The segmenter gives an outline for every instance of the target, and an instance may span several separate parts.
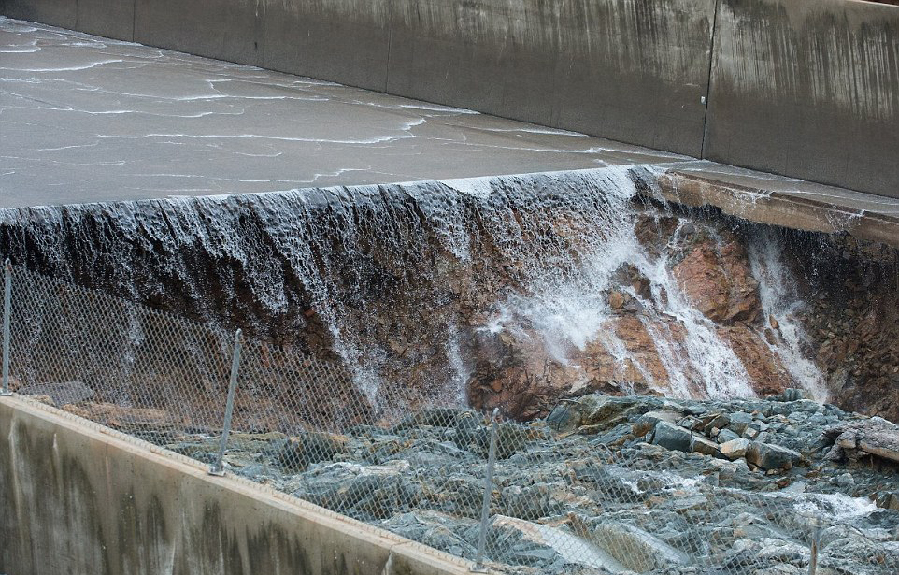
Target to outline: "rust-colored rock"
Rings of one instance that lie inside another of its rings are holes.
[[[761,311],[761,304],[758,292],[758,282],[753,278],[745,249],[739,242],[732,238],[719,245],[710,239],[705,239],[697,243],[689,253],[673,269],[673,273],[679,284],[680,288],[689,301],[693,305],[712,321],[728,324],[738,321],[756,321]]]

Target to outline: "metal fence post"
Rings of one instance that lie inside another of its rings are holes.
[[[816,521],[812,531],[810,546],[810,555],[808,575],[816,575],[817,571],[818,557],[819,547],[820,543],[821,529],[820,523]]]
[[[219,476],[223,476],[224,472],[222,464],[222,460],[230,431],[236,385],[241,353],[241,329],[237,329],[234,338],[234,348],[232,365],[224,418],[222,434],[216,460],[209,470],[208,474]]]
[[[474,572],[485,573],[488,571],[483,564],[483,558],[486,541],[487,524],[489,519],[493,486],[493,473],[496,456],[497,430],[497,419],[499,408],[493,410],[491,417],[491,428],[487,471],[485,481],[480,521],[477,553],[475,566],[470,569]]]
[[[10,260],[6,258],[5,265],[5,280],[4,303],[3,332],[3,347],[2,370],[2,391],[0,391],[0,395],[10,395],[9,386],[9,362],[11,307],[11,292],[12,270]]]

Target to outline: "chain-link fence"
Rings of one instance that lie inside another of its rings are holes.
[[[724,444],[802,421],[787,410],[743,421],[729,406],[678,406],[659,398],[632,398],[574,403],[558,410],[546,421],[522,424],[457,406],[425,403],[408,410],[379,400],[379,391],[360,385],[342,365],[186,320],[124,300],[38,275],[23,268],[7,267],[8,310],[5,362],[11,392],[33,396],[73,413],[202,461],[214,472],[227,471],[467,559],[477,568],[520,574],[697,573],[768,575],[810,573],[892,574],[899,572],[899,512],[879,509],[866,499],[845,494],[834,482],[791,472],[796,452],[784,450],[777,465],[724,454]],[[804,420],[828,415],[820,409]]]

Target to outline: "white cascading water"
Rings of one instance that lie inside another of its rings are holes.
[[[552,356],[563,363],[567,361],[565,350],[572,346],[582,351],[589,342],[597,341],[622,364],[628,360],[659,391],[674,396],[745,397],[754,396],[746,369],[730,347],[718,336],[713,323],[687,301],[671,271],[672,265],[665,250],[656,258],[649,256],[635,235],[635,212],[630,202],[637,191],[625,167],[602,169],[596,176],[604,189],[609,190],[607,224],[603,234],[584,239],[579,266],[569,274],[535,272],[529,295],[514,295],[503,306],[497,321],[506,329],[522,329],[510,323],[509,318],[521,318],[523,323],[536,327]],[[644,312],[643,323],[653,337],[657,352],[668,374],[667,386],[653,380],[652,375],[639,358],[628,352],[627,347],[611,328],[614,317],[605,295],[611,289],[619,289],[612,281],[616,271],[629,263],[649,280],[653,301],[644,300],[629,286],[623,288],[641,303]],[[671,318],[685,328],[687,335],[681,345],[670,332],[661,327]]]
[[[754,277],[759,281],[759,292],[766,325],[770,325],[773,318],[776,322],[777,328],[770,326],[776,337],[776,343],[769,343],[770,348],[780,357],[784,365],[798,384],[809,393],[814,400],[823,403],[828,400],[828,393],[824,383],[824,377],[817,365],[809,359],[803,350],[808,346],[808,336],[798,318],[804,312],[805,304],[797,290],[797,282],[790,270],[783,262],[778,250],[779,240],[771,230],[765,230],[754,237],[749,246],[749,259]]]
[[[629,364],[654,389],[672,396],[753,396],[747,369],[710,321],[685,297],[672,271],[677,245],[650,254],[636,236],[638,187],[653,186],[663,168],[652,166],[612,166],[589,170],[461,180],[289,191],[255,195],[200,197],[91,205],[2,211],[6,250],[21,261],[37,257],[54,264],[53,275],[73,278],[95,273],[92,283],[135,300],[168,300],[171,308],[187,304],[185,312],[214,321],[233,322],[282,342],[306,341],[310,328],[320,324],[330,339],[329,345],[353,374],[358,389],[376,410],[403,410],[405,400],[458,405],[475,371],[471,337],[478,333],[537,339],[549,358],[566,367],[573,390],[586,381],[585,368],[574,357],[591,345],[600,345],[618,366]],[[760,282],[764,312],[779,319],[779,340],[770,347],[783,360],[796,382],[823,398],[820,374],[802,352],[802,331],[792,315],[800,304],[777,257],[777,243],[761,240],[751,249],[753,273]],[[654,353],[665,370],[663,382],[616,332],[608,297],[610,290],[625,291],[641,308],[636,316],[653,339]],[[615,276],[625,266],[649,280],[649,298]]]

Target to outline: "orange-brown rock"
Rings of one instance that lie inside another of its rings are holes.
[[[758,292],[758,282],[753,278],[745,250],[741,244],[732,238],[719,245],[710,239],[704,239],[696,244],[690,252],[672,270],[681,290],[690,302],[694,306],[713,322],[729,324],[738,321],[756,321],[761,311],[761,304]]]
[[[794,385],[792,378],[777,355],[770,348],[762,336],[745,324],[737,324],[732,326],[720,326],[717,331],[719,335],[731,348],[743,364],[750,378],[750,383],[754,391],[761,396],[777,394]]]

